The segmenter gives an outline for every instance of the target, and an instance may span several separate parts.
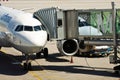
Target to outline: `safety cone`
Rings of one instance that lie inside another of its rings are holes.
[[[70,64],[71,63],[73,63],[73,56],[71,56]]]

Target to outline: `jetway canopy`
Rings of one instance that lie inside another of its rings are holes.
[[[44,9],[41,9],[37,11],[34,13],[34,17],[38,19],[47,29],[48,33],[50,36],[50,38],[64,39],[68,38],[66,39],[74,38],[78,38],[78,26],[77,19],[78,15],[77,14],[77,10],[63,10],[56,8],[48,8]]]
[[[40,19],[40,21],[47,29],[48,33],[49,33],[51,38],[56,38],[57,37],[56,33],[57,29],[57,22],[56,24],[57,18],[57,8],[53,8],[55,7],[51,8],[41,9],[37,11],[34,13],[34,17],[38,19],[39,21]]]

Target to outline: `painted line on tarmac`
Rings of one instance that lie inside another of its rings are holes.
[[[42,79],[39,75],[32,71],[28,71],[29,74],[38,80],[42,80]],[[17,62],[19,61],[14,58],[7,55],[6,56],[15,61]],[[0,50],[1,51],[5,54],[6,54],[6,52],[2,50]],[[21,62],[20,64],[22,66],[23,66]]]
[[[43,67],[35,60],[34,60],[40,67],[43,71],[41,72],[45,74],[42,74],[47,76],[44,76],[49,80],[64,80],[60,78],[62,77],[56,76],[50,76],[46,75],[48,72],[50,73],[54,73],[52,72],[47,70]],[[39,72],[41,73],[40,70]]]
[[[29,73],[34,77],[38,79],[36,80],[42,80],[42,79],[39,75],[32,71],[29,71]]]

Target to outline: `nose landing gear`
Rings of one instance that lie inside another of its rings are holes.
[[[26,57],[26,61],[23,66],[24,66],[24,69],[27,70],[31,70],[32,69],[30,60],[30,56],[27,54],[24,56]]]
[[[29,59],[31,59],[29,54],[25,54],[26,61],[25,61],[23,65],[25,70],[31,70],[32,68],[31,64],[31,60]],[[48,56],[48,50],[49,49],[45,48],[43,49],[42,50],[42,51],[38,53],[36,53],[36,57],[39,58],[40,58],[41,54],[43,53],[44,58],[47,58]]]

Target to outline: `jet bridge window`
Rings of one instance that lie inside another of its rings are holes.
[[[62,19],[58,19],[58,26],[62,26]]]
[[[16,31],[23,31],[23,26],[22,25],[18,25],[15,30]]]

